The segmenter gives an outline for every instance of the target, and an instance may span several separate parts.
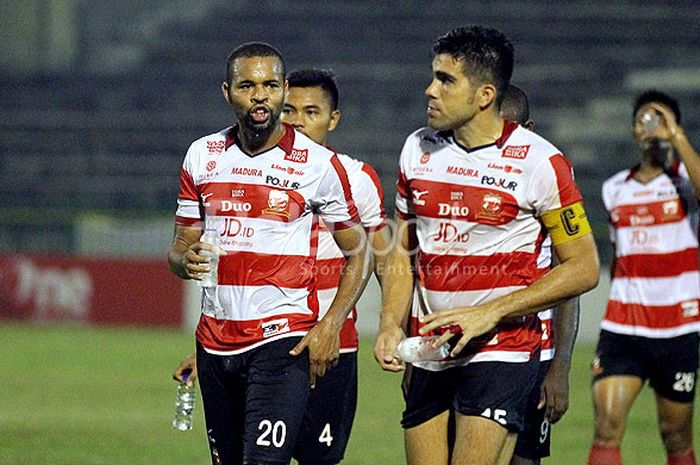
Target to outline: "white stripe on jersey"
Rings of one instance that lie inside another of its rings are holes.
[[[219,285],[214,288],[205,288],[203,299],[205,303],[202,310],[204,314],[220,320],[245,321],[267,318],[278,315],[294,313],[295,314],[313,315],[308,306],[308,290],[304,288],[298,289],[282,288],[275,286],[253,286]],[[255,308],[265,309],[263,311],[252,313],[248,305],[241,305],[241,303],[248,303]]]
[[[700,321],[698,321],[671,328],[660,329],[626,325],[612,322],[604,319],[601,324],[601,328],[607,331],[626,335],[653,338],[671,338],[695,332],[700,332]]]
[[[610,299],[624,303],[640,304],[654,306],[668,306],[677,304],[681,302],[700,298],[699,286],[700,280],[700,272],[687,272],[674,277],[666,278],[615,278],[611,284]]]
[[[670,223],[639,227],[624,227],[616,229],[616,253],[618,257],[639,254],[661,254],[677,252],[697,247],[698,242],[686,222],[681,223]],[[644,238],[639,236],[644,233]],[[639,244],[643,240],[643,244]]]

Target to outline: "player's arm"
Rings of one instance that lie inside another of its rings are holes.
[[[389,228],[385,226],[377,230],[377,229],[368,232],[368,241],[374,260],[374,273],[381,287],[383,286],[383,277],[388,263],[391,244],[391,236]]]
[[[553,310],[554,343],[555,354],[541,387],[541,394],[539,408],[545,408],[545,416],[551,424],[558,422],[568,409],[569,405],[569,375],[573,348],[578,331],[579,321],[579,296],[557,305]]]
[[[411,265],[410,246],[410,237],[414,232],[407,222],[402,219],[397,215],[397,225],[394,243],[387,257],[383,277],[384,284],[382,288],[382,309],[380,317],[380,327],[374,351],[375,358],[384,370],[397,372],[403,370],[404,366],[397,356],[396,349],[399,342],[404,336],[403,329],[411,303],[414,285],[414,276]]]
[[[173,240],[168,251],[168,261],[170,269],[174,274],[183,279],[201,279],[201,273],[209,271],[208,263],[210,259],[197,254],[201,250],[212,250],[212,245],[199,242],[202,232],[201,227],[195,226],[190,226],[176,225]]]
[[[458,325],[461,329],[460,339],[451,352],[457,355],[471,339],[487,332],[505,317],[523,315],[546,309],[583,293],[595,287],[599,278],[599,261],[594,239],[581,202],[577,202],[566,207],[546,212],[542,215],[542,219],[552,238],[553,247],[560,261],[559,265],[529,286],[478,306],[457,308],[424,316],[421,321],[426,324],[420,330],[422,335],[441,326]],[[448,330],[434,343],[438,345],[446,342],[456,334]]]
[[[684,129],[677,121],[673,112],[663,105],[652,103],[651,106],[662,115],[665,124],[658,127],[653,134],[662,139],[670,141],[681,160],[684,164],[691,182],[697,193],[700,191],[700,157],[690,142],[685,133]]]
[[[342,271],[337,292],[333,301],[328,311],[315,327],[289,352],[293,355],[299,355],[308,347],[310,363],[310,383],[313,388],[317,378],[325,375],[326,371],[336,364],[339,356],[339,333],[349,314],[364,290],[372,268],[372,258],[368,247],[364,229],[361,225],[357,224],[351,227],[334,231],[333,236],[338,246],[348,258]]]

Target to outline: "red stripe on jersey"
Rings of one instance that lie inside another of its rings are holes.
[[[621,205],[613,208],[609,216],[612,224],[615,228],[626,227],[640,227],[653,225],[675,223],[681,221],[686,215],[682,207],[679,198],[669,200],[640,204]]]
[[[319,290],[332,289],[337,288],[339,283],[341,274],[346,262],[345,258],[339,257],[337,258],[317,260],[316,282],[317,282],[316,288]]]
[[[380,216],[383,221],[386,217],[386,214],[384,206],[384,195],[380,180],[380,179],[374,168],[366,163],[363,163],[362,167],[362,171],[366,173],[369,176],[375,187],[378,195],[380,210]],[[376,229],[380,227],[374,228]]]
[[[314,273],[314,257],[294,255],[274,255],[249,252],[229,252],[229,254],[220,256],[219,261],[219,284],[224,285],[249,286],[259,286],[268,285],[283,288],[313,288],[315,282]]]
[[[399,169],[398,177],[396,185],[399,195],[403,198],[409,200],[408,186],[408,182],[404,173]]]
[[[504,225],[516,218],[520,209],[517,201],[513,195],[499,190],[473,186],[468,186],[418,179],[411,182],[411,189],[424,193],[418,201],[414,200],[413,203],[415,214],[419,216],[443,219],[455,219],[490,225]],[[462,200],[452,201],[454,194],[458,194]]]
[[[179,226],[190,227],[192,227],[196,225],[202,226],[203,220],[202,218],[192,218],[179,216],[175,216],[175,224]]]
[[[605,317],[605,320],[629,326],[644,327],[654,329],[666,329],[673,328],[700,320],[700,316],[697,311],[698,300],[693,300],[686,302],[668,306],[654,306],[631,303],[624,303],[614,300],[609,300]],[[689,310],[695,314],[689,317],[684,317],[683,304],[693,307]]]
[[[561,208],[583,200],[579,190],[574,181],[572,169],[568,160],[561,154],[557,154],[550,157],[549,160],[555,173],[560,198]]]
[[[535,313],[526,316],[523,322],[518,324],[502,323],[496,326],[495,330],[474,339],[466,346],[457,358],[461,358],[482,352],[495,351],[530,352],[530,360],[539,352],[541,337],[541,324]],[[420,335],[418,331],[423,326],[417,317],[411,316],[409,323],[409,336],[416,336]],[[439,334],[443,331],[431,331],[430,335]],[[455,343],[460,337],[456,336],[451,342]],[[497,343],[493,344],[494,339]]]
[[[670,277],[677,276],[686,272],[693,272],[698,270],[698,248],[691,248],[677,252],[661,254],[638,254],[623,256],[618,256],[615,260],[614,278],[620,278],[624,277],[631,278],[641,278]]]
[[[197,341],[206,349],[221,351],[233,351],[245,349],[251,344],[279,334],[298,331],[309,331],[316,323],[317,315],[291,314],[282,314],[263,319],[235,321],[231,320],[219,320],[205,315],[201,316],[195,333]]]
[[[200,199],[198,191],[191,174],[184,169],[181,169],[180,176],[180,188],[178,197],[181,199],[194,201],[198,202]]]
[[[485,256],[469,256],[439,255],[420,253],[418,264],[421,281],[426,289],[437,291],[449,291],[447,292],[481,290],[513,286],[527,286],[550,270],[544,269],[537,269],[536,254],[523,252],[497,253]]]
[[[310,239],[310,257],[315,263],[317,258],[318,250],[319,231],[320,231],[318,215],[313,215],[312,219]],[[307,300],[307,307],[317,316],[319,312],[319,307],[318,296],[316,290],[315,278],[313,281],[309,281],[307,288],[308,293]]]
[[[350,220],[333,224],[333,229],[340,230],[351,227],[360,223],[358,212],[352,197],[350,184],[347,175],[346,171],[336,154],[333,154],[330,161],[338,176],[342,186],[345,200],[347,205]]]
[[[201,185],[201,192],[207,203],[207,213],[211,215],[259,218],[283,222],[289,222],[293,221],[302,215],[305,209],[305,198],[296,191],[276,188],[262,185],[228,182],[222,183],[208,183]]]

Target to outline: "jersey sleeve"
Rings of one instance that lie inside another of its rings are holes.
[[[194,179],[195,175],[195,166],[196,150],[193,144],[188,150],[183,163],[180,174],[179,195],[178,193],[176,216],[176,224],[183,226],[192,226],[204,219],[200,201],[201,198],[198,187],[195,183]]]
[[[343,229],[348,228],[360,223],[357,209],[355,205],[346,171],[339,159],[334,153],[330,160],[330,165],[323,176],[320,182],[316,197],[313,201],[314,208],[321,217],[325,223],[333,229]]]
[[[385,226],[386,214],[383,204],[384,200],[383,191],[379,178],[374,168],[363,162],[361,171],[358,171],[356,176],[350,178],[350,182],[351,188],[358,212],[360,220],[364,228],[369,231],[373,231],[378,230]]]
[[[540,163],[535,175],[532,179],[528,194],[528,202],[534,209],[537,217],[548,211],[562,208],[573,204],[582,201],[582,197],[574,179],[573,170],[568,160],[561,154],[555,154]]]
[[[602,190],[602,198],[605,210],[607,214],[608,224],[608,229],[609,239],[611,243],[615,244],[615,229],[612,224],[611,212],[612,208],[611,204],[612,200],[612,191],[611,193],[612,186],[610,181],[608,181],[603,183]]]
[[[414,215],[407,175],[410,169],[409,164],[411,150],[410,145],[411,138],[409,138],[404,145],[400,156],[398,172],[397,187],[397,191],[395,199],[396,212],[399,218],[406,220]]]

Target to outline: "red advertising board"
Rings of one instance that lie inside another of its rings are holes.
[[[169,272],[165,259],[112,259],[65,256],[25,255],[11,255],[0,259],[0,319],[12,319],[39,322],[73,322],[103,325],[165,326],[180,327],[182,322],[183,306],[183,286],[181,281]]]

